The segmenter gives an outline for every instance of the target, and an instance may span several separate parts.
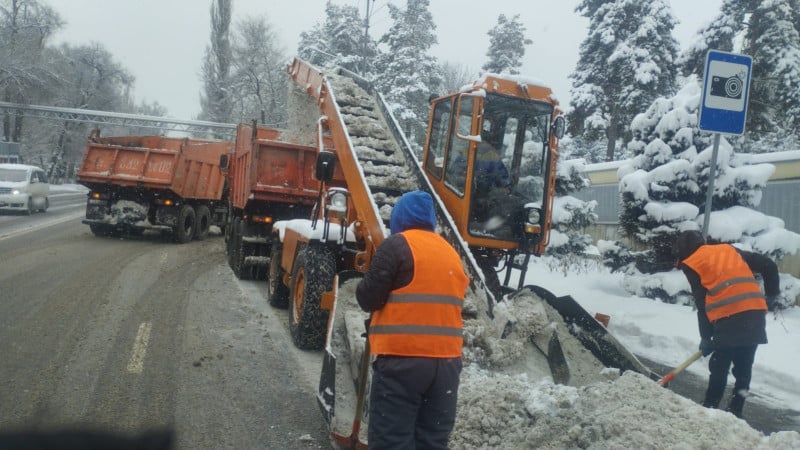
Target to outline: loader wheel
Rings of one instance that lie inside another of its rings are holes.
[[[282,255],[282,245],[277,236],[273,236],[274,240],[271,247],[269,269],[267,282],[267,299],[269,304],[274,307],[282,309],[286,309],[289,304],[289,288],[283,283],[284,269],[280,266],[280,262]]]
[[[321,308],[320,302],[322,293],[331,289],[335,274],[336,267],[334,253],[326,247],[318,245],[309,245],[300,251],[293,266],[290,299],[290,332],[296,346],[301,349],[314,350],[323,348],[329,312]]]
[[[178,215],[177,223],[173,228],[173,232],[175,241],[182,244],[191,241],[194,236],[196,228],[196,219],[197,219],[195,211],[193,207],[185,204],[181,208]]]
[[[241,218],[235,218],[231,232],[231,244],[230,265],[236,277],[240,279],[247,280],[252,278],[252,271],[250,267],[245,266],[244,262],[248,252],[247,244],[244,243],[242,238],[244,233],[244,224]]]
[[[194,238],[199,241],[205,240],[208,236],[210,225],[211,219],[211,215],[210,211],[208,207],[204,205],[199,205],[196,210],[197,221],[196,226],[195,236]]]

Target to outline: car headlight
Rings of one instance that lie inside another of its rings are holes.
[[[529,223],[531,223],[535,224],[540,222],[540,212],[539,210],[534,208],[529,210],[527,219]]]
[[[15,190],[12,190],[12,194],[14,195],[18,195],[22,192],[21,191],[17,189],[13,189]]]

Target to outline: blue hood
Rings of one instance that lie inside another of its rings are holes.
[[[435,229],[436,220],[433,201],[430,195],[423,191],[413,191],[403,195],[393,207],[390,218],[390,228],[391,234],[396,234],[411,229],[422,229],[432,231]]]

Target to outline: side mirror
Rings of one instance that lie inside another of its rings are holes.
[[[318,154],[316,165],[316,178],[320,181],[326,183],[330,182],[333,178],[335,167],[336,158],[335,153],[324,151]]]
[[[557,139],[561,139],[564,136],[566,128],[566,121],[563,116],[559,116],[554,120],[553,127],[553,133]]]
[[[220,154],[220,158],[219,165],[220,163],[220,168],[224,171],[228,170],[229,160],[228,154],[222,154],[221,156]]]

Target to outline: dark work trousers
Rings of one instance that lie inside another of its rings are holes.
[[[728,347],[713,350],[709,363],[710,374],[708,386],[703,406],[717,408],[724,394],[727,382],[728,372],[733,364],[732,372],[735,378],[734,391],[734,396],[731,407],[734,414],[741,417],[741,407],[749,389],[752,373],[752,367],[757,345]]]
[[[373,369],[369,411],[368,445],[371,450],[392,449],[447,449],[449,436],[454,426],[460,373],[462,368],[461,358],[433,358],[386,356],[380,355],[373,363]]]

